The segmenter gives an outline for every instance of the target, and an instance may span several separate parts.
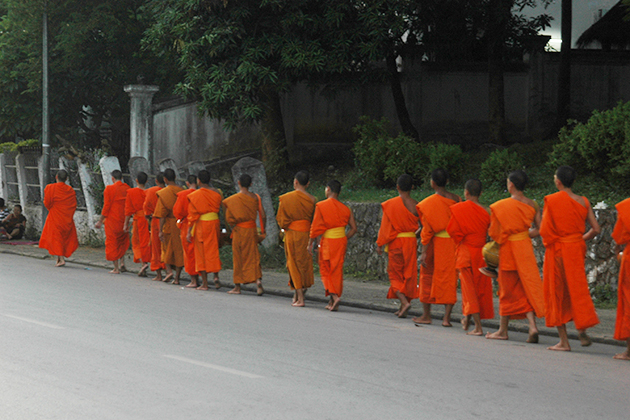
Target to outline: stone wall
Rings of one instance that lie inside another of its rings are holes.
[[[374,203],[347,203],[353,211],[357,224],[358,232],[353,238],[349,240],[345,266],[346,273],[359,272],[366,273],[380,280],[387,280],[387,257],[384,253],[381,257],[376,252],[376,240],[380,224],[381,212],[380,204]],[[614,254],[614,242],[611,236],[616,220],[616,211],[609,209],[595,210],[595,214],[602,228],[602,233],[587,243],[587,250],[585,263],[588,281],[592,289],[597,285],[608,284],[616,287],[619,270],[619,266]],[[544,254],[544,247],[540,238],[533,240],[535,253],[542,276],[542,269]]]
[[[77,232],[78,240],[81,245],[98,246],[104,245],[105,239],[104,229],[94,230],[94,225],[98,219],[98,215],[90,218],[87,211],[81,211],[77,210],[74,215],[74,220]],[[24,214],[27,219],[27,227],[25,233],[26,238],[36,240],[40,238],[42,227],[42,205],[37,205],[27,204],[24,208]]]

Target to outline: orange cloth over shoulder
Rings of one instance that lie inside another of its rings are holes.
[[[451,217],[446,230],[454,241],[456,245],[456,267],[459,273],[462,295],[462,311],[464,315],[479,313],[481,319],[494,319],[494,313],[492,279],[480,273],[479,268],[486,266],[482,254],[482,248],[486,243],[488,230],[490,223],[490,215],[485,208],[471,201],[466,201],[451,206]]]
[[[322,237],[320,243],[318,254],[318,258],[321,278],[326,291],[326,295],[335,294],[341,297],[343,290],[343,267],[347,245],[347,239],[344,232],[344,236],[339,238],[330,238]],[[339,201],[333,198],[329,198],[317,203],[310,232],[310,238],[315,238],[325,234],[327,230],[337,228],[345,228],[349,223],[351,212],[349,208]]]
[[[188,207],[188,222],[194,226],[193,241],[194,246],[196,271],[210,272],[215,273],[221,271],[221,262],[219,256],[219,244],[220,220],[198,220],[202,215],[210,213],[219,213],[221,207],[222,195],[216,191],[205,188],[201,188],[188,195],[189,206]]]
[[[130,187],[121,181],[117,181],[112,185],[106,186],[104,192],[104,206],[101,214],[106,217],[104,222],[106,238],[105,244],[106,258],[109,261],[114,261],[123,257],[129,248],[130,244],[129,236],[128,232],[124,232],[126,194]]]
[[[546,249],[543,270],[543,279],[545,303],[545,321],[547,327],[555,327],[563,325],[572,320],[577,330],[589,328],[599,323],[586,278],[585,267],[586,244],[583,237],[588,210],[590,204],[584,196],[585,206],[570,197],[566,192],[561,191],[545,197],[545,201],[540,232]]]
[[[259,196],[253,197],[246,194],[239,192],[223,200],[223,204],[226,210],[226,222],[232,227],[233,274],[233,280],[235,284],[244,284],[254,282],[262,277],[260,261],[260,256],[258,248],[258,235],[256,226],[256,222],[260,200]]]
[[[132,235],[131,243],[135,262],[149,263],[151,260],[151,250],[149,225],[144,212],[144,203],[146,196],[145,190],[138,188],[130,188],[127,192],[125,207],[125,216],[133,216]]]
[[[402,197],[396,197],[381,203],[383,213],[377,239],[377,246],[388,246],[388,275],[390,282],[387,299],[397,299],[396,292],[400,292],[409,300],[419,298],[417,259],[417,241],[415,234],[419,227],[418,216],[414,215],[405,205]],[[401,234],[414,234],[411,236],[398,236]]]
[[[543,317],[545,313],[543,287],[531,240],[528,235],[528,230],[532,226],[537,210],[533,207],[520,201],[510,198],[498,201],[491,205],[491,223],[488,234],[500,245],[499,257],[500,315],[509,316],[514,319],[524,318],[527,312],[535,312],[536,317]]]
[[[46,185],[44,192],[44,205],[49,211],[39,242],[39,247],[48,250],[51,255],[57,256],[70,257],[74,251],[78,248],[78,242],[76,229],[73,218],[77,206],[76,197],[76,193],[72,187],[62,182]]]
[[[434,304],[454,304],[457,300],[457,272],[455,266],[456,257],[455,252],[455,244],[452,238],[448,237],[446,231],[451,215],[450,207],[457,202],[436,193],[419,202],[416,207],[422,224],[421,237],[422,244],[427,246],[425,264],[420,267],[420,302]]]
[[[310,288],[314,283],[314,274],[312,257],[308,251],[309,233],[315,209],[315,203],[309,195],[297,190],[285,194],[279,197],[279,205],[276,219],[280,228],[285,230],[284,246],[289,274],[289,286],[293,289]]]
[[[612,236],[616,243],[622,245],[626,245],[623,254],[621,264],[618,283],[618,302],[616,322],[614,336],[615,340],[627,340],[630,336],[630,249],[626,244],[630,243],[630,199],[626,199],[616,205],[618,215]]]
[[[162,260],[162,246],[159,237],[159,218],[152,218],[150,225],[151,262],[150,269],[153,271],[166,268]],[[143,208],[145,216],[152,216],[155,210],[155,207],[157,203],[157,192],[162,188],[159,186],[155,186],[145,190],[145,200]]]
[[[177,199],[177,194],[184,189],[175,185],[167,185],[166,187],[156,192],[158,198],[153,216],[159,218],[164,219],[163,229],[162,258],[164,263],[177,267],[184,267],[184,255],[180,235],[180,231],[176,224],[176,220],[173,214],[173,208]]]
[[[189,225],[187,217],[189,204],[188,196],[197,190],[193,189],[187,189],[178,193],[176,202],[173,208],[173,214],[176,219],[178,227],[180,231],[180,238],[185,259],[184,266],[185,271],[190,275],[197,275],[199,274],[196,268],[194,248],[194,242],[187,242],[187,236]]]

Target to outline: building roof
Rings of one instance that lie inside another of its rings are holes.
[[[626,49],[630,48],[630,20],[627,18],[630,14],[630,6],[623,4],[623,1],[619,1],[614,7],[609,10],[606,14],[583,33],[579,38],[577,42],[578,48],[585,48],[595,42],[601,44],[601,48],[605,50],[616,49]]]

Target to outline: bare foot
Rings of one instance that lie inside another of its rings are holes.
[[[412,318],[412,321],[416,324],[431,324],[432,322],[431,318],[425,318],[424,315],[420,317],[416,317]]]
[[[191,281],[187,286],[186,284],[185,288],[195,288],[199,287],[197,283]]]
[[[55,265],[55,267],[61,267],[65,266],[65,261],[58,261]]]
[[[445,327],[452,327],[452,324],[448,321],[443,321],[442,326]]]
[[[240,287],[236,287],[226,293],[230,294],[241,294],[241,292]]]
[[[466,335],[477,336],[483,336],[483,331],[481,330],[476,330],[476,329],[472,331],[466,333]]]
[[[109,272],[111,274],[120,274],[120,271],[118,269],[114,269]]]
[[[465,316],[461,318],[461,321],[462,329],[466,331],[469,329],[470,323],[470,319],[467,317],[469,316]]]
[[[153,278],[152,281],[162,281],[162,277],[161,276],[157,276]]]
[[[262,287],[262,283],[259,279],[256,283],[257,285],[257,294],[258,296],[262,296],[264,292],[263,285]]]
[[[630,360],[630,356],[628,351],[625,351],[625,352],[617,354],[613,356],[613,359],[622,360]]]
[[[331,297],[327,305],[326,305],[325,309],[330,310],[333,304],[333,300],[332,297]]]
[[[215,287],[215,289],[220,289],[221,287],[221,283],[220,283],[218,274],[215,274],[214,276],[214,280],[213,280]]]
[[[338,310],[340,303],[340,298],[337,298],[333,303],[331,307],[330,306],[330,311],[334,311],[332,312],[338,311]]]
[[[126,272],[128,271],[125,265],[122,265],[120,268],[120,273]]]
[[[396,315],[398,317],[400,314],[400,309],[393,314]]]
[[[180,284],[179,280],[173,280],[171,283],[171,284],[176,285],[180,285]]]
[[[200,286],[195,289],[198,290],[207,291],[208,289],[208,287],[206,286]]]
[[[539,334],[537,331],[529,334],[528,339],[527,338],[526,342],[529,343],[535,344],[539,342]]]
[[[167,282],[171,280],[174,276],[174,275],[175,274],[171,273],[167,275],[162,279],[163,282]]]
[[[590,337],[584,332],[578,334],[578,337],[582,346],[586,347],[591,345],[592,343],[592,341]]]
[[[301,303],[296,301],[297,302],[293,302],[292,305],[294,307],[304,307],[305,305],[302,301]]]
[[[407,305],[402,306],[399,312],[398,317],[401,318],[406,318],[411,305],[410,303],[405,304]]]
[[[555,345],[550,347],[547,347],[547,350],[558,351],[571,351],[571,348],[568,346],[564,346],[560,344],[562,343],[559,343]]]
[[[147,275],[146,273],[148,268],[148,264],[145,264],[138,273],[138,277],[147,277]]]
[[[488,333],[484,336],[488,339],[504,340],[508,340],[508,336],[507,333],[504,335],[499,333],[499,331],[497,331],[493,333]]]

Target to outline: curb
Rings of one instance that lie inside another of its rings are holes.
[[[379,304],[369,303],[353,300],[345,300],[339,305],[343,306],[382,312],[393,313],[392,308]],[[588,335],[594,343],[626,347],[627,343],[610,338],[600,336]],[[0,249],[0,254],[18,255],[31,258],[35,258],[43,260],[53,258],[47,254],[43,256],[17,250]],[[66,261],[72,263],[91,267],[107,269],[112,267],[105,263],[99,263],[71,258],[67,258]],[[283,297],[293,297],[293,293],[288,291],[276,289],[270,289],[264,288],[265,294]],[[510,324],[508,330],[513,332],[528,333],[528,327],[523,325],[518,325]],[[482,320],[482,326],[488,328],[499,329],[499,322],[495,320]],[[313,296],[306,294],[304,299],[313,302],[324,303],[328,302],[328,298]],[[539,336],[558,337],[558,333],[551,331],[539,330]],[[443,312],[436,311],[432,313],[431,318],[437,320],[443,319]],[[248,285],[243,285],[242,290],[250,292],[256,292],[256,288]],[[417,310],[410,310],[408,315],[419,316],[423,313]],[[569,339],[578,340],[578,334],[573,332],[568,334]],[[138,271],[132,269],[127,272],[137,274]]]

